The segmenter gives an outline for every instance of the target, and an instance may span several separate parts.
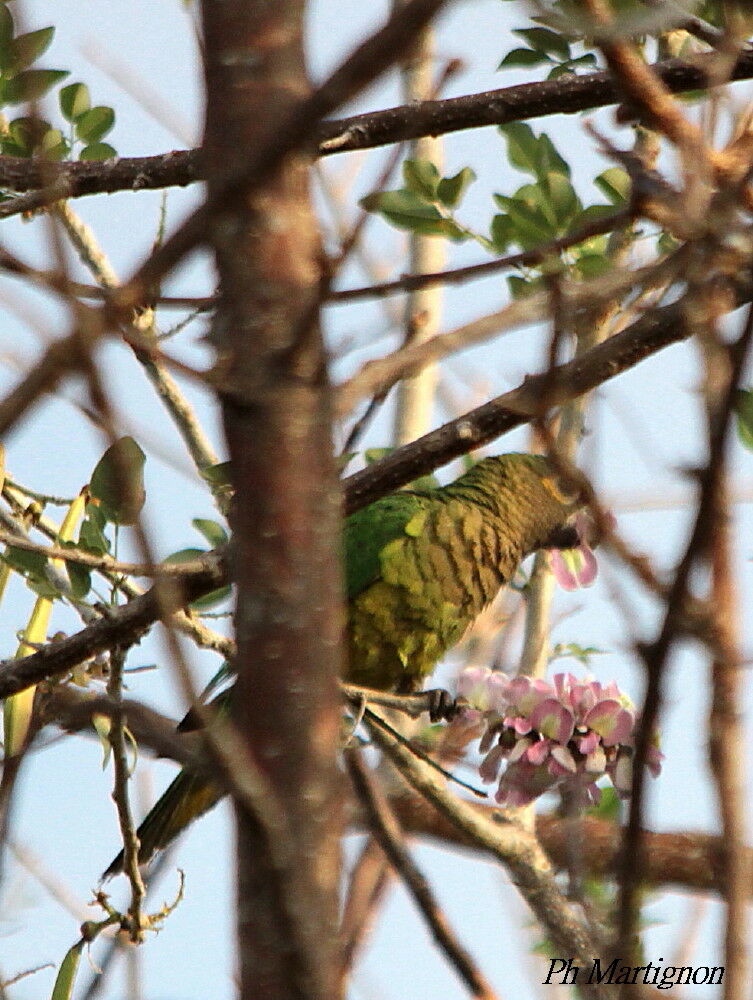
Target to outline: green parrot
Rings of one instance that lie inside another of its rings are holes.
[[[580,540],[573,521],[582,501],[578,494],[565,488],[550,461],[542,456],[512,453],[481,460],[452,484],[434,489],[402,490],[350,515],[345,524],[344,545],[347,615],[345,682],[372,688],[406,693],[419,690],[438,662],[515,573],[521,560],[539,548],[575,548]],[[191,821],[211,808],[225,793],[205,777],[183,769],[139,826],[140,861],[145,864],[157,851],[167,846]],[[219,695],[213,703],[220,711],[228,711],[232,688]],[[103,874],[106,879],[122,870],[122,851]],[[189,712],[178,728],[183,731],[197,727],[195,713]]]

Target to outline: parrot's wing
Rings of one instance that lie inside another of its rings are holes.
[[[431,501],[428,497],[415,493],[404,491],[379,500],[349,516],[346,522],[344,543],[345,553],[346,599],[350,602],[381,576],[381,554],[387,544],[411,532],[411,524],[421,519]]]

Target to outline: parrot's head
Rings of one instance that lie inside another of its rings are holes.
[[[539,548],[548,550],[550,567],[560,585],[569,590],[592,584],[597,574],[597,564],[593,549],[598,546],[604,534],[614,530],[615,522],[613,515],[606,511],[598,522],[588,505],[588,495],[582,484],[562,472],[551,460],[544,456],[530,456],[533,460],[533,466],[547,497],[545,506],[551,516],[562,519],[557,523],[550,522],[551,530]]]
[[[502,488],[502,501],[511,520],[516,517],[527,526],[529,552],[541,549],[550,551],[550,563],[557,579],[568,589],[590,584],[596,576],[596,561],[592,550],[601,538],[595,521],[587,507],[587,494],[582,483],[566,474],[558,463],[543,455],[509,454],[498,457]]]

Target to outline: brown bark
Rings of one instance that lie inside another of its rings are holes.
[[[317,135],[320,156],[376,147],[426,136],[444,135],[450,132],[600,108],[616,103],[621,95],[608,69],[586,74],[532,82],[449,99],[425,101],[322,122]],[[24,203],[24,210],[41,207],[63,197],[80,197],[85,195],[189,185],[205,177],[206,169],[199,150],[175,150],[153,156],[116,158],[112,160],[54,163],[0,155],[0,187],[17,192],[41,192],[38,199]],[[672,94],[704,89],[708,84],[709,57],[697,58],[698,66],[673,58],[655,64],[653,70]],[[729,75],[732,81],[748,79],[753,75],[753,50],[742,51]],[[0,206],[0,219],[21,209],[9,202]]]
[[[339,557],[336,545],[339,515],[330,436],[329,392],[317,314],[320,276],[316,226],[309,202],[306,160],[294,155],[251,195],[238,197],[213,218],[210,234],[220,277],[220,300],[213,334],[222,376],[223,419],[235,478],[234,561],[238,592],[236,618],[238,679],[233,713],[253,761],[266,778],[284,816],[291,843],[282,845],[296,876],[294,887],[275,865],[260,818],[237,808],[240,996],[257,1000],[335,996],[340,816],[335,750],[339,720],[337,686],[341,626]],[[205,147],[210,197],[230,171],[239,169],[248,152],[263,146],[307,90],[301,42],[303,0],[229,0],[204,4],[207,95]]]

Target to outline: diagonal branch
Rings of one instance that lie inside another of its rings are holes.
[[[383,791],[364,762],[359,749],[355,748],[345,754],[345,762],[355,790],[365,809],[371,830],[396,872],[400,876],[429,927],[437,943],[473,995],[484,1000],[495,1000],[496,995],[475,964],[471,956],[455,937],[425,877],[415,864],[405,844],[399,824]]]
[[[647,357],[672,344],[686,339],[690,334],[684,319],[684,306],[682,300],[663,307],[653,309],[624,330],[574,360],[525,379],[519,386],[431,432],[344,480],[346,513],[350,513],[408,482],[540,416],[540,397],[545,391],[550,406],[556,406],[593,389],[636,365]],[[729,304],[729,310],[753,298],[753,277],[740,273],[733,282],[735,301]]]
[[[139,597],[120,607],[110,610],[107,615],[70,637],[48,644],[31,656],[0,662],[0,700],[41,681],[60,674],[115,644],[126,644],[138,641],[142,633],[158,620],[165,619],[199,597],[224,584],[226,573],[219,558],[209,558],[205,571],[180,581],[163,580]]]
[[[389,758],[409,784],[428,799],[443,816],[467,835],[477,847],[488,850],[507,867],[518,889],[557,947],[577,965],[590,965],[594,956],[601,954],[600,943],[559,890],[550,864],[534,835],[516,823],[494,823],[448,792],[434,773],[385,731],[378,716],[368,710],[364,718],[370,734],[375,743]],[[597,1000],[607,997],[607,992],[594,984],[583,984],[584,996]]]

